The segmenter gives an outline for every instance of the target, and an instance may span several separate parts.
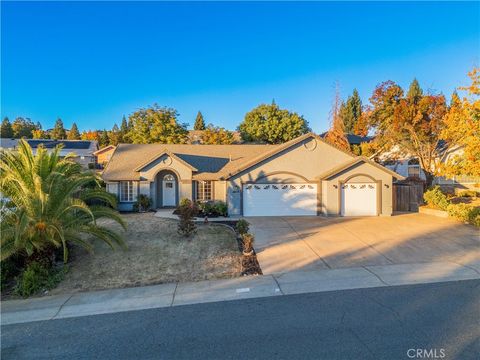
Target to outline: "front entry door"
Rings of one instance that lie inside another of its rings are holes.
[[[165,175],[162,182],[162,198],[163,206],[175,206],[176,204],[176,185],[175,178],[171,175]]]

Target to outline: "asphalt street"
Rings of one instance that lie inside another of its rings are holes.
[[[327,292],[201,304],[36,322],[3,326],[1,336],[1,359],[376,359],[479,359],[480,350],[480,279],[454,282]]]

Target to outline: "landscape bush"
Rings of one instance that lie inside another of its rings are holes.
[[[198,214],[199,210],[197,204],[187,199],[182,199],[181,204],[177,207],[176,212],[179,217],[179,222],[177,231],[181,235],[188,237],[196,232],[196,226],[193,220]]]
[[[226,203],[222,201],[204,201],[202,202],[198,202],[198,206],[203,216],[215,217],[218,216],[227,216],[228,212],[228,208]]]
[[[451,204],[447,206],[447,211],[450,216],[458,220],[475,225],[478,220],[479,215],[480,217],[480,208],[468,204],[462,203],[457,204]]]
[[[150,198],[146,195],[142,194],[140,194],[137,199],[133,206],[133,210],[136,212],[143,212],[147,211],[151,208],[152,202]]]
[[[236,226],[236,230],[239,235],[243,235],[249,232],[249,222],[244,219],[240,219],[237,223]]]
[[[431,189],[426,191],[423,196],[425,201],[429,206],[442,210],[446,210],[449,204],[447,197],[440,189],[440,187],[436,186],[435,187]]]
[[[24,297],[27,297],[43,291],[52,289],[63,279],[65,272],[64,268],[57,270],[42,263],[38,262],[33,262],[28,265],[17,279],[17,283],[15,289],[15,293]]]

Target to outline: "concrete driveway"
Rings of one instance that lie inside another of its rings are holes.
[[[312,270],[353,267],[373,265],[403,264],[425,262],[440,262],[449,261],[468,266],[470,264],[478,266],[480,259],[480,233],[477,228],[451,220],[417,213],[410,213],[386,217],[342,218],[308,217],[258,217],[246,218],[251,224],[251,231],[256,237],[255,249],[264,274],[276,274],[299,270]]]

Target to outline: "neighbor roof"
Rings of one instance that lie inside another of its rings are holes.
[[[62,157],[69,153],[74,153],[78,156],[92,156],[93,151],[97,150],[98,146],[96,141],[82,140],[62,140],[40,139],[25,139],[32,149],[35,152],[38,147],[42,145],[47,149],[53,149],[59,145],[64,145],[60,153]],[[2,148],[9,149],[16,149],[20,140],[21,139],[16,139],[2,138],[0,142]]]
[[[362,136],[354,134],[346,134],[347,140],[350,145],[359,145],[362,143],[369,142],[373,140],[375,138],[372,136]],[[321,138],[325,138],[328,132],[325,132],[321,134],[320,135]]]

